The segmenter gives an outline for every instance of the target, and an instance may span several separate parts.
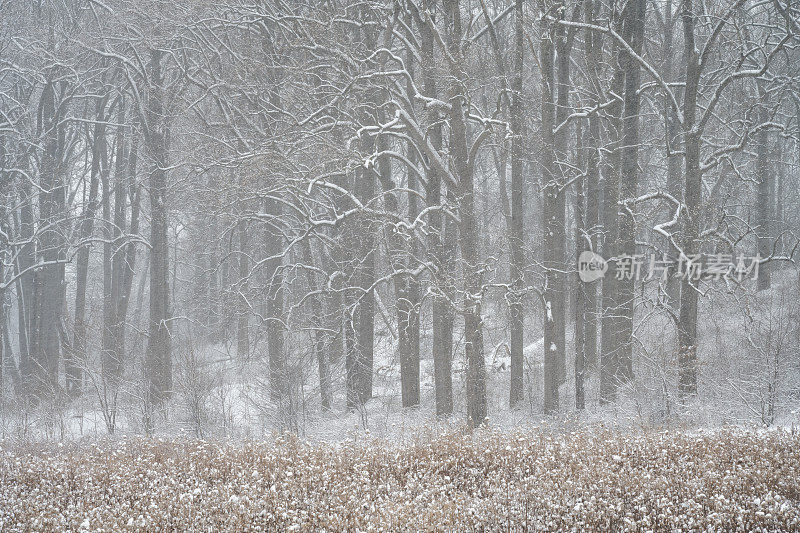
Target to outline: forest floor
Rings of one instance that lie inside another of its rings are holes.
[[[293,437],[278,437],[270,442],[221,442],[132,438],[44,444],[5,443],[0,446],[0,530],[75,531],[195,530],[312,531],[535,530],[632,530],[797,531],[800,527],[800,437],[783,430],[763,432],[724,430],[699,434],[678,432],[621,432],[598,428],[571,433],[554,433],[546,430],[419,433],[401,444],[363,436],[336,443],[308,443]]]

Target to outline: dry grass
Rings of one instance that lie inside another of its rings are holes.
[[[0,449],[0,528],[4,530],[107,530],[247,530],[408,531],[431,530],[629,530],[800,531],[800,438],[781,432],[762,434],[729,431],[701,436],[672,433],[621,434],[601,431],[556,435],[543,432],[505,433],[482,431],[470,435],[459,433],[420,438],[409,446],[374,441],[337,444],[309,444],[285,437],[274,443],[231,444],[133,439],[76,444],[27,446],[5,445]]]

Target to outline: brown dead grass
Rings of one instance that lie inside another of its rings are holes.
[[[272,443],[233,444],[135,439],[61,445],[0,446],[0,527],[3,531],[50,530],[135,531],[231,530],[396,531],[447,530],[456,531],[627,530],[800,531],[800,438],[781,432],[759,434],[731,430],[702,436],[673,433],[624,434],[596,431],[558,435],[536,431],[511,433],[480,431],[470,434],[458,432],[418,439],[412,446],[374,441],[338,444],[308,444],[287,436]]]

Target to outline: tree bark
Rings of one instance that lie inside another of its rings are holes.
[[[314,354],[317,361],[321,405],[322,411],[329,411],[332,406],[331,378],[329,360],[326,350],[326,335],[321,328],[324,319],[321,295],[316,293],[311,299],[311,326],[313,330]],[[305,263],[310,266],[314,263],[310,240],[306,238],[303,243],[303,253]],[[322,287],[318,285],[311,269],[306,269],[308,286],[311,291],[321,291]]]
[[[288,399],[289,388],[286,361],[284,337],[285,330],[283,313],[284,301],[284,282],[282,252],[283,244],[282,236],[277,224],[282,214],[282,208],[280,202],[273,198],[266,198],[264,204],[265,212],[272,220],[267,223],[264,236],[265,240],[265,255],[268,259],[265,263],[268,287],[266,300],[267,336],[269,358],[270,380],[270,398],[283,409]]]
[[[116,148],[113,196],[114,196],[113,220],[111,208],[112,189],[110,185],[108,173],[102,174],[102,205],[104,225],[103,238],[103,319],[101,360],[105,400],[108,410],[109,431],[113,433],[116,413],[116,401],[119,383],[122,376],[124,354],[116,350],[121,346],[117,339],[122,329],[119,321],[118,310],[121,294],[123,269],[123,258],[119,244],[127,227],[125,186],[126,178],[125,149],[125,135],[122,127],[117,127]],[[124,102],[120,102],[119,124],[124,124]]]
[[[431,228],[427,244],[434,269],[432,282],[435,286],[432,304],[432,346],[434,366],[435,401],[437,418],[449,417],[453,412],[452,372],[454,310],[448,298],[452,301],[455,295],[452,289],[451,274],[453,270],[452,243],[455,239],[455,231],[446,231],[447,227],[452,228],[454,224],[445,221],[443,214],[442,178],[436,170],[429,166],[426,172],[426,206],[431,209],[429,223]],[[439,97],[436,81],[433,31],[416,11],[415,16],[420,27],[424,91],[426,96],[433,98]],[[431,145],[439,153],[442,149],[442,129],[438,112],[431,110],[428,117]]]
[[[89,243],[81,245],[77,252],[76,273],[75,315],[74,319],[73,342],[70,357],[65,361],[66,391],[70,397],[76,397],[81,394],[83,375],[83,368],[86,358],[86,296],[90,247]],[[81,241],[89,240],[92,236],[98,203],[99,177],[101,173],[105,171],[107,157],[106,150],[105,125],[105,109],[107,98],[101,98],[97,104],[97,121],[94,127],[89,189],[86,207],[79,228],[79,237]]]
[[[20,391],[25,398],[32,391],[33,367],[31,358],[34,341],[33,336],[33,311],[36,306],[36,295],[33,272],[29,270],[33,267],[35,259],[35,246],[33,242],[34,229],[33,210],[33,197],[29,180],[21,180],[19,187],[20,204],[19,221],[19,234],[23,243],[18,254],[15,266],[15,272],[18,276],[16,286],[17,298],[19,350],[19,366],[22,384]]]
[[[541,99],[542,176],[543,210],[542,222],[544,239],[543,250],[543,265],[545,269],[545,285],[543,293],[544,307],[544,411],[548,414],[556,412],[559,404],[558,369],[559,350],[563,350],[563,343],[559,344],[556,324],[557,316],[554,301],[559,296],[557,275],[555,271],[560,265],[555,251],[556,243],[564,227],[558,223],[557,209],[558,185],[555,174],[555,158],[553,132],[555,117],[553,96],[554,82],[554,66],[555,54],[551,26],[543,22],[540,50],[540,62],[542,82]]]
[[[5,135],[0,134],[0,284],[5,284],[6,262],[11,251],[9,240],[12,234],[8,222],[8,208],[11,204],[10,186],[11,182],[9,173],[6,169],[10,166],[6,159],[6,140]],[[0,290],[0,405],[4,405],[3,398],[5,391],[2,387],[7,358],[11,358],[10,352],[6,350],[6,345],[11,345],[8,333],[7,289],[5,285]]]
[[[620,215],[619,202],[620,198],[621,144],[623,102],[618,99],[609,107],[609,148],[611,152],[604,166],[604,203],[602,215],[604,241],[601,254],[609,263],[608,273],[602,280],[602,317],[600,379],[600,403],[605,404],[615,401],[620,378],[621,323],[622,301],[619,282],[616,278],[615,272],[620,251]],[[615,95],[623,95],[625,76],[623,65],[625,52],[618,42],[612,44],[612,56],[616,62],[611,83],[611,92]],[[631,25],[624,25],[624,14],[613,23],[620,29],[626,42],[630,40],[629,31]]]
[[[40,167],[41,172],[39,214],[41,231],[39,256],[43,265],[34,273],[34,289],[36,293],[36,304],[32,316],[34,344],[31,351],[34,381],[33,385],[38,397],[54,399],[59,390],[58,371],[60,356],[60,331],[65,293],[65,280],[64,219],[66,204],[66,185],[62,167],[63,145],[63,127],[59,110],[60,106],[56,106],[55,83],[48,78],[42,95],[41,110],[43,121],[42,129],[44,146]]]
[[[769,131],[763,127],[756,135],[756,177],[757,185],[756,212],[757,234],[757,247],[758,255],[762,258],[772,255],[772,238],[771,223],[773,219],[772,214],[772,201],[771,188],[774,180],[770,177],[769,158]],[[771,285],[770,262],[760,265],[756,286],[758,291],[769,289]],[[759,91],[762,101],[758,112],[759,122],[763,124],[769,120],[765,102],[766,96],[765,92],[759,85]]]
[[[241,307],[236,311],[237,319],[237,353],[240,358],[248,358],[250,351],[249,322],[249,308],[245,301],[248,290],[248,281],[250,268],[249,263],[248,234],[246,221],[242,220],[237,223],[239,252],[238,258],[239,276],[242,285],[238,288],[242,295],[240,299]]]
[[[358,238],[361,243],[359,258],[361,262],[358,272],[358,286],[360,290],[357,307],[355,349],[355,371],[357,375],[357,383],[359,402],[363,404],[373,397],[374,338],[375,298],[372,286],[375,280],[375,255],[374,224],[367,214],[363,225],[358,230]],[[375,195],[375,171],[362,165],[356,174],[358,199],[365,205],[373,200]],[[364,134],[362,138],[362,153],[371,154],[374,150],[374,139]]]
[[[555,208],[552,228],[555,229],[553,247],[553,260],[551,273],[554,277],[552,309],[555,320],[555,343],[557,347],[555,361],[558,386],[566,382],[566,314],[567,310],[566,263],[566,245],[567,239],[566,222],[566,199],[568,192],[566,185],[566,178],[561,166],[568,161],[568,129],[562,126],[560,130],[552,132],[553,150],[544,152],[553,154],[552,174],[555,185]],[[575,29],[558,26],[555,32],[555,49],[557,54],[555,122],[553,126],[564,124],[569,114],[570,74],[570,55],[574,41]]]
[[[128,242],[125,249],[122,267],[122,286],[120,290],[120,297],[117,314],[120,333],[115,338],[117,345],[115,349],[117,353],[125,353],[125,327],[134,277],[136,272],[135,268],[137,257],[137,248],[135,242]],[[127,161],[127,195],[131,206],[130,227],[129,232],[131,236],[139,235],[141,195],[141,187],[137,182],[138,136],[132,135],[132,140]]]
[[[397,354],[400,361],[401,379],[401,399],[403,408],[418,406],[420,401],[420,371],[418,327],[415,328],[415,321],[418,326],[418,313],[412,292],[412,277],[405,272],[409,267],[407,259],[411,254],[403,235],[399,234],[399,229],[390,223],[385,227],[387,244],[387,253],[393,272],[398,330]],[[392,177],[391,161],[386,157],[382,157],[378,164],[378,173],[385,199],[385,208],[388,213],[399,213],[396,184]],[[385,139],[381,137],[378,142],[380,152],[386,150]]]
[[[685,228],[682,245],[684,254],[689,258],[699,250],[699,238],[702,192],[702,175],[700,169],[700,132],[695,129],[700,73],[699,59],[695,44],[695,17],[692,0],[683,0],[682,19],[684,36],[685,82],[683,109],[684,121],[685,203],[686,211]],[[684,276],[681,283],[680,303],[678,327],[679,363],[679,392],[683,401],[697,393],[697,337],[698,291],[688,276]]]
[[[150,75],[146,116],[146,140],[154,165],[149,178],[149,188],[151,219],[150,224],[150,250],[149,333],[146,355],[146,366],[149,384],[149,403],[159,404],[172,394],[172,368],[170,322],[168,227],[166,193],[166,176],[168,165],[168,136],[165,112],[163,88],[164,78],[162,61],[163,51],[153,49],[150,53],[149,69]]]
[[[417,276],[410,274],[407,278],[406,296],[408,301],[407,305],[408,325],[407,335],[409,339],[408,368],[407,390],[408,406],[412,407],[420,405],[420,342],[421,284]],[[415,171],[418,159],[417,152],[413,142],[409,141],[406,145],[407,157],[411,164],[407,168],[407,186],[410,191],[407,195],[408,208],[407,217],[410,222],[416,220],[420,212],[419,203],[419,198],[416,193],[419,188],[418,178]],[[420,240],[413,236],[408,245],[407,264],[409,268],[413,268],[423,252]],[[415,77],[414,56],[409,50],[406,55],[406,63],[411,79]],[[411,27],[412,21],[410,15],[406,17],[407,24]],[[406,91],[411,94],[412,89],[409,81]]]
[[[565,30],[563,26],[543,22],[540,52],[540,61],[542,76],[541,136],[542,140],[543,225],[544,243],[543,265],[545,269],[545,284],[543,295],[545,309],[544,320],[544,411],[549,414],[557,412],[559,408],[559,386],[566,380],[565,344],[566,292],[565,278],[566,225],[566,190],[559,163],[566,161],[566,132],[564,128],[556,135],[555,127],[566,119],[569,89],[569,56],[572,43],[572,33]],[[556,51],[558,61],[556,70]]]
[[[586,177],[579,182],[577,215],[581,223],[576,234],[576,252],[577,256],[586,251],[598,252],[599,195],[600,123],[597,113],[592,113],[588,118],[583,140],[578,133],[579,144],[583,147],[580,151],[581,169],[585,163]],[[590,371],[597,368],[598,320],[597,308],[599,282],[585,283],[578,280],[578,289],[576,327],[576,355],[575,368],[576,390],[576,407],[582,410],[585,406],[585,381]],[[587,29],[584,39],[584,48],[591,87],[590,105],[594,108],[600,105],[602,91],[598,72],[602,50],[602,34]],[[596,0],[586,0],[584,10],[585,22],[593,25],[599,16],[600,2]]]
[[[578,272],[572,277],[576,285],[575,314],[575,325],[574,329],[575,345],[574,377],[575,381],[575,407],[580,410],[585,408],[585,394],[586,354],[586,325],[589,314],[587,292],[587,288],[581,281]],[[584,237],[590,233],[586,230],[587,223],[587,217],[585,205],[586,199],[585,187],[586,177],[576,179],[575,208],[575,217],[576,261],[578,261],[582,252],[587,249]],[[578,170],[584,168],[584,151],[582,134],[583,126],[579,121],[576,126],[576,157]]]
[[[621,194],[623,201],[633,200],[637,195],[639,167],[638,162],[640,107],[640,65],[628,52],[622,56],[625,75],[624,90],[623,143],[621,158]],[[620,347],[618,359],[619,369],[619,381],[622,385],[633,380],[633,331],[635,274],[619,279],[620,319],[618,332]],[[637,55],[641,55],[644,36],[646,0],[630,0],[625,24],[631,28],[624,32],[630,36],[629,44]],[[619,231],[619,254],[631,257],[636,253],[635,239],[636,229],[631,205],[630,209],[621,209]]]
[[[464,309],[465,349],[467,361],[467,379],[466,388],[468,421],[473,427],[485,424],[487,411],[486,380],[481,309],[482,276],[479,263],[478,228],[475,212],[474,183],[474,171],[470,161],[465,112],[465,96],[463,84],[467,79],[461,51],[462,26],[460,9],[458,0],[446,0],[445,7],[449,23],[448,50],[453,59],[450,65],[452,80],[450,91],[451,110],[449,115],[451,135],[450,144],[451,160],[458,182],[458,201],[460,218],[459,233],[464,282]]]
[[[510,117],[512,134],[511,149],[511,224],[509,236],[510,254],[510,278],[511,290],[509,294],[510,328],[510,355],[511,359],[509,403],[511,409],[519,406],[523,400],[524,378],[524,317],[523,298],[525,282],[524,277],[524,256],[523,252],[525,205],[524,200],[523,145],[523,58],[524,43],[523,36],[523,0],[515,0],[514,53],[513,75],[511,81],[512,96],[511,100]]]
[[[678,148],[680,141],[680,126],[676,110],[670,105],[669,96],[664,95],[664,115],[666,140],[665,145],[667,161],[667,192],[679,201],[683,201],[683,185],[681,181],[681,159]],[[664,59],[664,79],[668,82],[673,81],[674,74],[673,59],[674,34],[673,1],[667,0],[664,11],[665,36],[662,52]],[[680,281],[672,274],[668,279],[666,289],[667,303],[672,309],[676,309],[680,300]],[[667,253],[674,254],[671,244],[667,241],[666,246]],[[668,220],[673,217],[673,212],[669,210],[666,214]],[[674,206],[670,206],[670,210],[674,210]]]

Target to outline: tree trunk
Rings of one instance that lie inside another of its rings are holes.
[[[403,236],[395,225],[389,223],[386,228],[387,253],[393,272],[398,330],[398,339],[397,354],[400,361],[401,379],[401,399],[403,407],[419,406],[420,382],[419,344],[418,329],[414,323],[418,323],[418,314],[412,293],[412,277],[405,273],[409,266],[407,259],[411,254]],[[399,213],[398,191],[392,176],[391,162],[386,156],[378,160],[379,176],[385,199],[385,208],[388,213]],[[386,150],[385,139],[381,137],[378,141],[380,151]]]
[[[757,191],[756,212],[757,234],[757,245],[758,255],[762,258],[772,255],[772,239],[771,222],[773,218],[771,214],[771,205],[772,197],[770,190],[774,180],[770,178],[769,157],[769,134],[767,128],[762,128],[756,135],[756,169]],[[756,286],[758,291],[769,289],[771,285],[770,262],[760,265]],[[769,119],[766,107],[766,98],[765,91],[759,87],[762,99],[761,106],[758,113],[759,122],[763,124]]]
[[[120,307],[123,301],[123,292],[125,285],[125,250],[122,243],[127,229],[127,187],[129,179],[126,149],[126,139],[124,127],[125,121],[125,109],[123,100],[120,104],[117,133],[113,196],[114,200],[113,219],[112,223],[110,202],[111,192],[107,172],[103,176],[103,213],[105,224],[104,239],[104,303],[102,345],[102,365],[107,428],[113,435],[116,425],[117,401],[120,383],[123,375],[125,354],[124,349],[124,317],[120,317]]]
[[[374,334],[375,298],[372,286],[375,280],[374,224],[367,214],[367,219],[361,227],[357,229],[358,234],[361,264],[358,273],[358,285],[361,290],[358,300],[356,323],[355,366],[359,401],[362,405],[372,397],[372,385],[374,358]],[[356,178],[358,182],[356,186],[359,200],[365,205],[373,200],[375,195],[375,172],[371,169],[366,168],[362,165],[358,171]],[[374,139],[364,134],[362,138],[362,153],[366,155],[374,152]]]
[[[166,174],[168,166],[168,136],[165,116],[163,87],[164,79],[162,60],[163,52],[151,49],[149,67],[151,77],[146,115],[146,138],[149,150],[155,166],[149,176],[149,187],[151,218],[150,226],[150,249],[149,334],[146,355],[146,366],[149,382],[149,403],[158,404],[171,395],[172,387],[172,366],[170,329],[168,228],[166,194]]]
[[[464,102],[466,98],[463,85],[467,77],[461,50],[462,27],[459,0],[446,0],[445,7],[449,21],[448,50],[454,60],[450,65],[452,80],[450,99],[451,106],[450,117],[451,138],[450,142],[451,160],[458,183],[458,199],[460,220],[459,233],[462,262],[463,260],[465,349],[467,361],[467,379],[466,388],[468,421],[473,427],[485,424],[487,411],[486,376],[483,342],[481,307],[482,277],[479,263],[478,228],[475,212],[474,183],[474,170],[470,162]]]
[[[354,298],[349,294],[343,295],[342,318],[342,322],[345,357],[346,405],[348,411],[352,411],[362,406],[359,384],[359,365],[357,364],[356,343],[356,338],[354,314]]]
[[[219,188],[218,177],[215,172],[210,172],[208,180],[208,188],[211,194],[208,207],[211,211],[208,240],[210,244],[209,248],[203,255],[207,262],[208,282],[207,290],[206,317],[207,338],[209,342],[214,343],[220,341],[221,333],[219,325],[221,311],[221,293],[220,288],[224,282],[224,273],[221,272],[224,254],[221,243],[219,227],[219,218],[216,192]]]
[[[406,295],[408,302],[407,306],[409,349],[408,357],[407,402],[409,407],[419,406],[420,402],[420,342],[421,282],[416,276],[408,275]],[[407,168],[407,186],[410,191],[407,195],[408,206],[407,217],[410,222],[416,220],[420,212],[419,198],[416,194],[419,188],[418,178],[415,171],[418,160],[416,149],[411,141],[406,144],[407,157],[411,164]],[[408,246],[408,256],[407,263],[409,268],[415,267],[423,252],[420,241],[413,235]],[[406,62],[411,78],[415,77],[414,64],[414,56],[409,50],[406,55]],[[413,21],[409,15],[406,19],[410,28]],[[412,92],[410,81],[407,87],[407,93]]]
[[[623,130],[623,144],[621,158],[621,195],[624,202],[637,197],[638,174],[638,159],[640,108],[640,65],[629,53],[625,53],[622,57],[625,74]],[[633,327],[635,275],[632,271],[631,276],[624,276],[619,282],[620,316],[618,336],[620,347],[618,359],[620,383],[627,383],[633,380]],[[631,28],[623,33],[630,35],[629,44],[637,55],[641,55],[644,33],[645,11],[646,7],[645,0],[632,0],[629,4],[625,25]],[[635,239],[636,229],[631,206],[630,210],[622,209],[620,215],[619,237],[620,241],[618,252],[622,255],[632,257],[636,252]]]
[[[288,398],[289,388],[285,354],[283,309],[284,305],[284,282],[282,252],[283,248],[283,242],[280,230],[276,225],[282,214],[282,207],[280,202],[273,198],[267,198],[264,203],[265,211],[272,221],[267,222],[265,234],[265,255],[268,259],[265,263],[268,287],[266,300],[267,334],[270,376],[270,396],[273,401],[279,404],[279,408],[284,408]]]
[[[676,110],[669,104],[669,96],[664,95],[664,113],[666,141],[665,146],[667,154],[667,192],[679,201],[683,201],[683,185],[681,181],[681,157],[679,153],[680,133],[680,126]],[[665,32],[662,54],[665,59],[663,77],[668,82],[672,82],[674,76],[673,59],[674,33],[673,4],[672,0],[667,0],[664,10]],[[671,274],[667,281],[666,291],[667,303],[672,309],[676,309],[680,300],[680,283],[677,277]],[[671,244],[666,242],[666,253],[674,254]],[[674,206],[670,206],[670,210],[666,214],[668,221],[673,215]]]
[[[122,269],[122,284],[117,314],[120,332],[115,338],[117,345],[115,349],[117,353],[125,353],[125,327],[134,277],[137,254],[136,243],[130,242],[126,245]],[[127,194],[131,207],[130,227],[129,234],[136,237],[139,233],[139,227],[141,191],[141,187],[138,183],[136,174],[138,154],[138,139],[137,135],[132,135],[132,141],[127,162]]]
[[[576,287],[575,312],[575,325],[574,329],[575,343],[574,377],[575,381],[575,407],[580,410],[585,408],[586,342],[586,325],[589,315],[587,289],[592,286],[582,283],[577,272],[573,277]],[[575,216],[576,262],[580,260],[581,253],[586,250],[585,236],[589,234],[586,228],[587,222],[585,203],[586,199],[585,188],[586,177],[576,179],[575,210]],[[584,151],[582,133],[583,125],[579,121],[576,126],[576,139],[577,169],[584,169]]]
[[[109,421],[109,430],[113,433],[116,410],[116,397],[123,366],[122,359],[124,354],[116,351],[120,344],[117,340],[120,330],[118,311],[122,285],[123,265],[123,256],[119,249],[119,244],[127,225],[125,209],[126,205],[126,196],[124,190],[126,178],[125,151],[125,135],[122,127],[118,127],[116,142],[114,198],[113,221],[111,209],[111,197],[112,193],[107,172],[102,174],[102,205],[104,225],[103,264],[103,311],[102,354],[101,358],[105,400],[108,407]],[[119,124],[124,124],[124,103],[121,103]]]
[[[689,258],[699,250],[699,239],[702,192],[702,175],[700,169],[700,133],[693,130],[696,120],[697,102],[700,74],[699,58],[695,45],[695,17],[692,0],[683,0],[682,18],[684,34],[684,55],[686,63],[683,113],[684,120],[685,202],[686,211],[685,228],[682,245],[684,254]],[[697,337],[698,291],[688,276],[684,276],[681,283],[680,303],[678,327],[679,362],[679,392],[683,400],[697,394]]]
[[[784,185],[786,181],[786,163],[783,159],[783,144],[779,139],[775,144],[775,154],[774,158],[778,163],[778,171],[776,176],[771,185],[771,193],[773,197],[772,204],[775,210],[772,218],[774,226],[771,226],[772,238],[777,240],[777,253],[783,256],[786,255],[786,241],[784,237],[784,233],[786,229],[784,207]]]
[[[568,149],[567,127],[561,127],[559,131],[555,131],[547,138],[552,138],[553,150],[544,152],[553,156],[552,167],[552,178],[554,187],[550,192],[555,195],[555,210],[553,214],[551,229],[554,230],[552,247],[553,259],[551,272],[554,282],[551,298],[555,337],[550,343],[557,346],[555,353],[556,374],[558,386],[566,382],[566,314],[567,310],[566,263],[566,199],[567,195],[566,178],[561,166],[568,161]],[[555,122],[553,126],[564,124],[569,113],[570,73],[570,57],[575,31],[559,25],[555,32],[555,48],[557,55]]]
[[[65,362],[66,390],[70,397],[75,397],[81,395],[83,369],[86,359],[86,296],[90,247],[89,243],[81,245],[77,252],[76,271],[75,315],[73,335],[73,345],[70,356]],[[82,242],[91,239],[98,203],[99,175],[106,170],[107,160],[105,130],[105,107],[107,98],[101,98],[97,104],[97,121],[94,127],[90,176],[89,192],[86,207],[79,228],[79,237]]]
[[[610,154],[604,168],[604,203],[602,215],[604,241],[601,254],[609,263],[608,272],[602,283],[602,317],[600,379],[600,403],[605,404],[615,401],[620,378],[621,322],[621,302],[620,285],[615,274],[617,263],[616,259],[619,255],[620,187],[621,153],[621,118],[623,107],[622,101],[616,100],[609,108],[609,138]],[[612,94],[623,95],[625,76],[623,66],[625,52],[619,44],[614,42],[612,48],[612,56],[616,61],[611,86]],[[629,42],[629,35],[626,31],[631,25],[624,26],[624,16],[613,22],[618,27],[622,25],[623,38]]]
[[[311,299],[311,327],[313,328],[314,354],[317,361],[321,405],[322,411],[329,411],[332,406],[331,378],[328,354],[326,352],[326,334],[322,331],[323,312],[321,296],[315,293]],[[305,263],[310,266],[314,264],[310,240],[306,238],[303,242],[303,253]],[[310,268],[306,269],[308,286],[310,291],[322,291],[321,287],[316,283],[313,272]]]
[[[585,251],[598,252],[599,195],[600,121],[596,113],[592,113],[588,118],[584,139],[578,133],[578,140],[582,147],[581,169],[585,163],[586,177],[579,183],[577,215],[581,223],[576,234],[576,252],[578,256]],[[597,310],[599,282],[585,283],[578,280],[577,318],[576,331],[576,359],[575,363],[576,393],[576,406],[579,410],[585,407],[585,381],[590,371],[597,368],[598,315]],[[595,108],[600,104],[602,91],[598,72],[602,50],[602,34],[588,29],[585,35],[585,52],[591,87],[590,105]],[[594,24],[599,15],[600,2],[595,0],[586,0],[584,11],[585,21],[589,24]]]
[[[509,236],[510,256],[510,278],[511,290],[509,294],[510,328],[510,355],[511,359],[509,405],[513,409],[522,403],[524,383],[523,377],[524,367],[524,310],[523,305],[524,283],[524,211],[523,142],[523,107],[522,98],[524,41],[523,36],[523,0],[515,0],[514,57],[513,74],[511,82],[512,98],[510,112],[510,118],[512,134],[511,149],[511,224]]]
[[[31,351],[34,380],[33,386],[39,398],[55,398],[59,388],[58,373],[60,354],[60,331],[65,293],[65,280],[64,219],[66,203],[66,186],[62,170],[63,140],[63,128],[59,111],[56,105],[54,82],[48,80],[42,95],[42,107],[44,146],[40,167],[41,172],[39,214],[41,231],[40,242],[40,256],[43,266],[34,273],[34,289],[36,293],[36,305],[32,316],[34,344]]]
[[[237,353],[240,358],[248,358],[250,350],[249,325],[249,307],[246,301],[248,289],[249,267],[247,224],[245,220],[240,220],[237,225],[238,231],[238,235],[239,253],[238,258],[239,276],[242,286],[238,288],[242,295],[240,308],[236,311],[237,319]]]
[[[566,232],[565,225],[566,191],[562,189],[562,182],[558,154],[564,155],[564,146],[557,145],[566,142],[564,134],[554,135],[555,126],[566,111],[569,76],[569,47],[563,27],[543,23],[540,53],[540,61],[542,76],[542,99],[541,114],[542,142],[543,224],[544,244],[543,265],[545,269],[545,285],[543,293],[544,307],[544,411],[549,414],[557,412],[559,407],[559,387],[565,378],[565,315],[566,301],[564,271]],[[556,87],[555,56],[558,47],[558,102],[559,110],[557,115],[554,93]]]
[[[6,159],[6,140],[4,135],[0,135],[0,268],[0,304],[0,407],[4,408],[3,396],[6,390],[2,387],[6,360],[11,358],[11,353],[6,351],[6,346],[11,343],[8,335],[7,298],[8,291],[5,282],[6,263],[8,259],[8,255],[11,251],[9,241],[12,235],[7,219],[8,213],[8,208],[11,204],[11,197],[10,188],[11,182],[9,174],[5,169],[10,166]]]
[[[431,260],[435,268],[432,281],[435,287],[432,303],[432,346],[434,367],[435,400],[437,417],[447,417],[453,414],[452,363],[454,309],[448,300],[454,297],[450,281],[452,272],[452,257],[447,256],[453,245],[444,246],[445,238],[452,242],[455,237],[454,232],[445,231],[446,227],[454,227],[451,222],[446,223],[442,211],[442,178],[435,169],[427,167],[426,206],[431,209],[429,221],[431,230],[429,234],[427,243]],[[434,43],[433,32],[424,21],[419,20],[421,39],[423,79],[425,95],[435,99],[438,95],[433,49]],[[442,151],[442,129],[437,111],[429,111],[430,135],[431,144],[435,150]]]
[[[551,36],[552,29],[549,24],[543,23],[540,47],[540,62],[542,81],[541,128],[542,148],[543,156],[542,160],[543,226],[544,241],[543,246],[543,265],[545,269],[545,285],[543,295],[545,309],[544,320],[544,411],[549,414],[557,411],[559,402],[558,393],[557,366],[558,353],[557,334],[553,301],[556,296],[556,258],[554,252],[555,241],[559,230],[556,216],[558,188],[554,173],[555,154],[552,134],[555,121],[553,95],[554,73],[554,49]]]
[[[37,306],[33,272],[29,270],[34,265],[35,257],[35,246],[33,242],[34,227],[33,214],[33,197],[29,180],[21,180],[19,187],[20,204],[19,223],[19,236],[25,244],[21,246],[16,260],[15,269],[18,278],[16,283],[18,319],[19,355],[19,367],[22,381],[21,392],[24,397],[32,391],[33,369],[31,357],[33,345],[33,310]]]
[[[0,405],[4,408],[5,402],[3,401],[5,393],[5,388],[3,383],[6,358],[11,356],[5,352],[5,347],[8,343],[7,333],[6,292],[5,288],[0,288]],[[0,196],[0,202],[3,202],[0,206],[0,230],[6,230],[2,222],[5,218],[5,197]],[[5,265],[4,258],[0,260],[0,283],[3,283],[5,278]],[[4,163],[3,158],[5,158],[0,149],[0,166]],[[5,179],[5,173],[0,172],[0,180]],[[5,242],[3,248],[6,248]]]

